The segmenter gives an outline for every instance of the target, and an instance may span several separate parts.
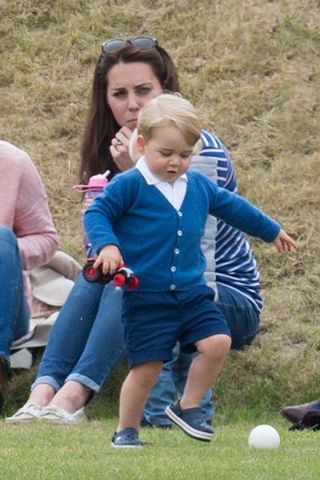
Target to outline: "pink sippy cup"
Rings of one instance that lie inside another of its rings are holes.
[[[95,197],[101,193],[108,182],[107,178],[111,171],[108,170],[102,174],[98,174],[90,177],[88,184],[84,185],[85,184],[77,185],[73,186],[72,189],[77,192],[84,193],[83,203],[83,207],[82,214],[88,208],[93,201]],[[88,241],[88,240],[84,231],[83,237],[83,241],[86,248],[87,254],[92,254],[92,245]]]

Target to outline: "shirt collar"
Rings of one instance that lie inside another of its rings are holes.
[[[144,156],[143,156],[141,157],[140,157],[136,164],[135,168],[137,168],[141,173],[145,179],[148,185],[167,184],[169,182],[165,182],[156,177],[150,170],[147,164]],[[188,179],[186,174],[184,174],[178,178],[174,183],[181,181],[188,182]]]

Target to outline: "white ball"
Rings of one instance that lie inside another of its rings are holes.
[[[278,432],[275,428],[270,425],[259,425],[252,429],[249,435],[248,442],[249,447],[261,449],[277,449],[280,445],[280,436]]]

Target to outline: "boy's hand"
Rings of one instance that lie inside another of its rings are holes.
[[[120,252],[117,246],[113,245],[108,245],[103,247],[100,252],[93,266],[96,270],[101,266],[103,274],[107,275],[108,274],[113,275],[123,263],[123,260]]]
[[[281,229],[278,236],[277,237],[274,241],[273,243],[274,243],[278,251],[283,252],[290,251],[294,248],[297,248],[297,244],[285,231]]]

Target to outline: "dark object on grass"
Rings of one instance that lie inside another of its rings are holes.
[[[315,431],[320,430],[320,404],[316,406],[315,406],[305,413],[301,420],[300,420],[292,425],[289,430],[291,431],[298,430],[310,429],[310,428]]]

